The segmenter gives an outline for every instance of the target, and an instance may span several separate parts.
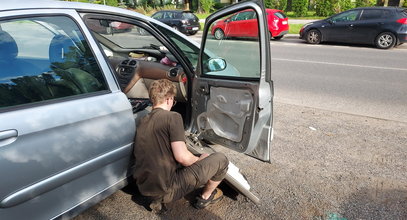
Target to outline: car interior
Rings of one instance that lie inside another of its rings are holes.
[[[169,50],[164,46],[151,34],[144,28],[133,25],[127,32],[107,31],[103,31],[104,28],[112,28],[111,23],[116,21],[99,20],[96,22],[92,19],[88,19],[84,21],[92,31],[94,36],[98,41],[110,63],[118,80],[120,87],[129,99],[133,107],[133,112],[136,113],[144,109],[151,110],[151,104],[149,100],[148,90],[152,82],[159,79],[167,79],[173,82],[177,89],[176,99],[177,103],[173,110],[185,115],[186,104],[188,100],[187,93],[188,83],[187,76],[183,68]],[[93,20],[89,22],[86,21]]]

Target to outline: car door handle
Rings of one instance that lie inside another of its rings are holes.
[[[18,131],[14,129],[9,130],[1,131],[0,132],[0,147],[11,143],[15,141],[18,135]]]

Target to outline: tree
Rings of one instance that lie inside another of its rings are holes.
[[[300,17],[305,16],[307,14],[308,6],[308,0],[293,0],[292,3],[292,9],[295,15],[295,16]]]
[[[331,0],[318,0],[316,3],[316,14],[317,16],[326,17],[331,15],[334,14],[332,9],[333,9],[332,3]]]
[[[357,7],[368,7],[376,5],[376,0],[356,0],[355,5]]]
[[[199,0],[200,3],[202,8],[205,13],[209,13],[214,9],[213,7],[215,4],[214,0]]]
[[[266,8],[274,9],[285,10],[286,10],[287,6],[287,0],[264,0],[264,4]]]

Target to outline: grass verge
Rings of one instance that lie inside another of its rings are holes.
[[[299,34],[299,32],[301,28],[304,24],[290,24],[289,27],[289,34]]]

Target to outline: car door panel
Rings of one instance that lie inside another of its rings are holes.
[[[270,161],[270,144],[272,137],[272,102],[273,90],[270,72],[270,50],[268,40],[267,22],[265,16],[264,9],[261,3],[247,2],[237,4],[225,9],[223,13],[215,14],[208,18],[205,26],[204,33],[208,33],[208,26],[219,17],[224,16],[228,13],[228,9],[232,13],[241,9],[253,9],[257,14],[260,32],[258,42],[254,41],[247,42],[250,48],[259,48],[254,53],[248,52],[250,54],[254,54],[246,64],[239,65],[239,54],[230,60],[226,59],[228,63],[225,69],[219,72],[210,72],[205,73],[207,67],[201,51],[201,60],[197,79],[193,81],[193,119],[195,119],[192,129],[199,133],[201,138],[209,141],[258,158],[264,161]],[[214,41],[220,48],[217,52],[220,57],[226,57],[237,53],[229,50],[237,50],[235,44],[239,43],[241,46],[241,41],[229,41],[223,43],[227,47],[223,50],[218,42]],[[216,47],[211,47],[211,38],[203,39],[201,49],[206,49],[216,50]],[[250,63],[254,63],[252,69],[244,67]],[[255,62],[259,62],[257,67]]]

